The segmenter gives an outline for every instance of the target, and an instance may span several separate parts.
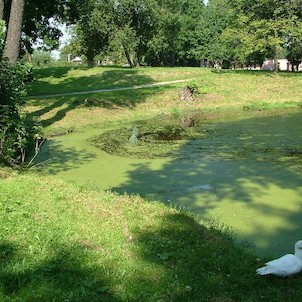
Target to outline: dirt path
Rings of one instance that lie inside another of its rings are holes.
[[[36,95],[27,96],[27,98],[37,98],[58,97],[63,96],[78,95],[82,95],[96,93],[108,92],[117,91],[132,90],[151,87],[161,86],[178,83],[186,82],[191,80],[193,79],[186,79],[184,80],[178,80],[162,82],[157,83],[149,84],[138,85],[130,87],[121,87],[105,89],[98,89],[87,91],[71,92],[55,94]]]

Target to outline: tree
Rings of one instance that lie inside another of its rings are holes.
[[[228,48],[226,44],[222,38],[222,34],[229,24],[231,19],[228,2],[225,0],[209,0],[205,8],[202,13],[199,17],[199,21],[196,28],[196,37],[198,37],[198,42],[193,50],[197,59],[205,61],[207,64],[213,65],[217,64],[219,65],[228,66],[228,64],[233,58],[233,53],[232,49]]]
[[[50,66],[50,64],[54,61],[52,57],[50,52],[41,50],[36,50],[33,52],[32,59],[32,65],[35,67],[43,67]]]
[[[287,48],[287,52],[286,57],[290,62],[292,67],[292,71],[297,70],[295,71],[299,71],[299,64],[301,64],[302,60],[302,43],[301,38],[302,32],[301,35],[298,37],[290,37],[289,42]]]
[[[4,11],[4,0],[0,0],[0,20],[3,19]]]
[[[8,58],[13,64],[17,61],[19,54],[20,43],[21,33],[22,21],[24,5],[24,0],[12,0],[8,25],[6,40],[5,45],[4,52],[3,56]]]
[[[24,65],[17,61],[19,55],[22,19],[24,4],[24,0],[12,0],[4,51],[3,56],[0,57],[0,144],[0,163],[15,165],[24,162],[27,155],[32,148],[32,144],[36,141],[36,146],[38,150],[40,136],[38,135],[39,127],[35,121],[21,111],[23,103],[22,96],[25,96],[24,82],[28,66]],[[1,23],[0,40],[4,40],[3,35],[2,25]]]
[[[190,0],[182,3],[179,17],[180,27],[178,35],[178,41],[177,45],[178,53],[178,62],[180,65],[193,66],[198,66],[200,63],[200,54],[196,50],[204,41],[204,27],[200,26],[203,21],[203,17],[205,13],[206,8],[202,1],[196,0]]]
[[[33,53],[33,45],[39,40],[43,40],[43,44],[44,50],[51,50],[56,49],[59,45],[59,39],[62,34],[58,26],[59,23],[69,21],[69,14],[72,6],[76,4],[70,0],[42,0],[44,1],[36,0],[26,0],[25,5],[22,31],[23,33],[23,47],[28,55]]]
[[[121,46],[123,49],[129,65],[132,67],[141,64],[148,47],[147,45],[154,32],[155,18],[155,2],[152,0],[121,0],[119,1],[114,1],[113,6],[113,19],[114,31],[111,37],[117,41],[119,41]]]
[[[156,21],[156,31],[152,38],[148,41],[147,61],[149,64],[157,66],[174,66],[178,60],[177,57],[178,34],[180,30],[180,21],[179,10],[177,10],[177,3],[175,2],[174,11],[173,13],[171,7],[165,5],[165,3],[159,4],[158,9]]]
[[[237,48],[237,54],[241,54],[239,58],[242,61],[246,61],[257,53],[264,57],[273,57],[275,62],[275,70],[278,70],[278,59],[280,51],[285,47],[292,35],[296,33],[298,19],[301,12],[301,0],[237,0],[233,1],[229,1],[233,11],[233,23],[231,27],[226,30],[225,35],[230,47]]]
[[[193,58],[190,49],[195,42],[194,33],[194,29],[197,23],[197,16],[202,8],[202,1],[197,1],[193,0],[183,1],[179,0],[175,1],[168,0],[162,1],[158,0],[156,6],[156,13],[154,34],[148,43],[148,47],[147,58],[151,65],[166,65],[173,66],[181,64],[190,64]]]
[[[21,55],[25,51],[29,58],[33,51],[33,47],[37,42],[42,40],[44,50],[49,50],[56,49],[59,44],[59,38],[62,34],[58,26],[59,23],[63,23],[74,22],[76,13],[76,8],[75,10],[76,3],[80,0],[24,0],[24,7],[22,27],[21,46]],[[3,18],[8,25],[8,23],[13,0],[0,0],[0,16],[1,14],[1,4],[3,4]]]
[[[75,36],[72,43],[73,52],[78,55],[85,55],[87,59],[87,63],[89,67],[92,67],[94,63],[94,57],[107,47],[108,45],[109,34],[112,28],[112,6],[110,1],[100,0],[101,1],[90,0],[89,0],[78,3],[78,19],[76,25],[74,29]]]

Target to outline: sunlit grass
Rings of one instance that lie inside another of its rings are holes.
[[[76,187],[54,179],[40,177],[34,174],[10,177],[0,180],[0,217],[1,221],[0,236],[0,296],[2,301],[155,301],[258,301],[262,300],[277,301],[293,301],[301,296],[301,278],[297,277],[290,278],[287,282],[277,278],[262,278],[255,275],[255,269],[264,261],[234,245],[229,233],[219,231],[209,224],[207,228],[201,225],[190,215],[154,202],[146,202],[138,196],[118,195],[89,188]]]
[[[52,67],[54,68],[38,69],[34,71],[34,82],[28,84],[28,95],[40,95],[64,93],[72,92],[87,91],[99,89],[109,89],[119,87],[129,87],[137,85],[153,84],[160,82],[187,79],[200,75],[199,69],[187,68],[136,68],[100,67],[89,68],[91,69],[76,67]]]
[[[164,82],[173,80],[186,79],[185,83],[176,83],[158,87],[153,87],[131,90],[94,93],[87,93],[87,95],[75,95],[60,97],[32,97],[26,100],[27,110],[41,119],[47,131],[51,132],[53,128],[62,128],[64,134],[64,128],[77,130],[82,127],[128,119],[146,118],[163,113],[168,114],[174,111],[182,112],[192,110],[213,111],[229,109],[236,110],[258,110],[274,108],[286,108],[301,107],[302,97],[299,87],[302,87],[302,75],[293,73],[280,73],[276,75],[270,72],[254,71],[237,71],[231,70],[219,72],[213,72],[209,69],[195,68],[120,68],[96,67],[91,69],[66,67],[41,69],[35,71],[35,82],[28,84],[29,95],[40,95],[52,93],[69,93],[75,91],[87,91],[97,89],[108,89],[116,87],[129,87],[143,84]],[[198,88],[199,94],[194,101],[181,101],[179,97],[179,90],[184,86],[193,83]],[[76,118],[77,124],[73,123]]]
[[[251,301],[299,301],[302,294],[302,281],[299,275],[285,280],[274,277],[257,277],[254,270],[269,259],[260,259],[246,249],[235,245],[228,231],[210,222],[198,223],[198,218],[177,209],[153,201],[147,202],[137,196],[120,195],[87,187],[79,187],[32,173],[20,175],[9,169],[0,168],[0,301],[70,301],[106,301],[110,302],[143,301],[216,302]],[[45,98],[32,97],[26,100],[26,109],[41,119],[47,134],[62,134],[87,127],[142,119],[160,114],[181,114],[186,111],[197,110],[213,115],[222,111],[259,110],[302,106],[301,75],[288,73],[275,75],[268,72],[229,71],[216,73],[206,69],[194,68],[144,68],[134,69],[112,68],[63,68],[35,70],[35,82],[29,84],[29,95],[38,95],[135,85],[180,79],[188,79],[188,83],[195,82],[200,93],[194,101],[180,101],[179,90],[186,83],[133,90]]]

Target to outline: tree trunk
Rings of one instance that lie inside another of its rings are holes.
[[[8,58],[10,62],[15,63],[17,60],[19,56],[20,42],[21,34],[22,20],[25,0],[12,0],[12,1],[9,20],[8,25],[7,36],[5,44],[4,52],[3,56]]]
[[[92,68],[94,65],[94,60],[92,59],[87,58],[87,66],[88,68]]]
[[[296,72],[299,72],[299,65],[301,64],[297,63],[296,64]]]
[[[128,50],[126,46],[124,44],[123,46],[124,52],[128,62],[129,66],[132,68],[134,65],[132,61]]]
[[[4,0],[0,0],[0,19],[3,19],[4,9]]]
[[[279,54],[279,48],[278,50],[279,46],[277,45],[275,45],[274,56],[274,72],[278,72],[279,70],[278,60]],[[277,31],[278,30],[274,29],[274,36],[277,40],[278,39],[278,35],[279,36]]]

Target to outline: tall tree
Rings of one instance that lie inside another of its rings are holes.
[[[42,0],[44,1],[36,0],[25,0],[25,4],[24,11],[22,33],[23,31],[23,46],[28,54],[33,52],[33,45],[37,43],[38,39],[43,41],[43,47],[49,50],[57,48],[59,44],[59,38],[62,34],[58,26],[58,22],[66,22],[67,19],[70,12],[71,6],[76,5],[70,0]]]
[[[49,50],[57,48],[59,44],[59,38],[62,34],[58,26],[58,23],[66,23],[75,21],[76,9],[76,5],[79,0],[24,0],[24,7],[22,27],[21,46],[21,51],[25,51],[30,55],[33,51],[33,46],[39,41],[43,40],[43,48]],[[8,25],[11,7],[13,0],[0,0],[0,8],[3,2],[3,18]]]
[[[4,11],[4,0],[0,0],[0,19],[3,19]]]
[[[230,4],[233,9],[233,24],[226,32],[226,36],[231,46],[241,50],[236,53],[241,53],[241,60],[246,60],[257,53],[263,56],[274,58],[276,71],[278,67],[278,57],[280,52],[287,44],[291,35],[295,34],[300,25],[298,17],[301,12],[301,0],[235,0],[233,1],[229,0]]]
[[[213,65],[218,64],[227,66],[232,59],[233,55],[232,49],[228,49],[222,38],[222,33],[229,25],[231,16],[230,15],[229,6],[227,0],[209,0],[205,8],[198,18],[198,23],[196,27],[196,35],[198,42],[192,51],[194,51],[196,57],[204,61],[208,64]]]
[[[19,54],[20,44],[21,32],[23,12],[25,0],[12,0],[8,25],[7,35],[5,45],[4,52],[3,56],[9,58],[10,62],[15,63],[17,61]]]
[[[178,56],[178,63],[181,65],[191,66],[195,66],[200,64],[200,56],[196,54],[196,49],[203,41],[203,34],[204,28],[199,26],[203,17],[205,10],[205,6],[202,1],[196,0],[192,0],[188,1],[184,1],[181,6],[179,18],[180,24],[180,28],[178,36],[177,50]]]
[[[154,32],[154,28],[155,10],[154,12],[155,2],[152,0],[121,0],[119,1],[114,1],[113,6],[113,21],[115,30],[111,36],[115,39],[120,41],[120,45],[122,46],[129,65],[132,66],[138,65],[142,62],[143,56],[147,49],[147,44]]]
[[[190,5],[186,5],[195,1],[169,0],[162,0],[164,1],[157,0],[156,9],[157,7],[156,28],[155,33],[152,38],[148,43],[149,49],[147,54],[149,63],[152,65],[165,65],[174,66],[179,64],[180,54],[181,48],[187,44],[187,37],[185,31],[182,32],[185,35],[181,35],[181,29],[187,23],[184,16],[186,12],[190,7]],[[186,56],[185,51],[181,55],[184,59]]]
[[[97,1],[93,0],[81,1],[83,2],[78,3],[78,19],[74,30],[75,36],[72,42],[72,47],[75,54],[80,55],[85,55],[87,59],[87,63],[89,67],[92,67],[94,63],[94,57],[107,47],[108,44],[109,34],[112,29],[112,1],[101,0]]]
[[[301,64],[302,60],[302,25],[301,23],[300,30],[301,30],[300,35],[296,36],[292,35],[289,40],[286,48],[286,57],[290,62],[292,71],[299,71],[299,64]]]

